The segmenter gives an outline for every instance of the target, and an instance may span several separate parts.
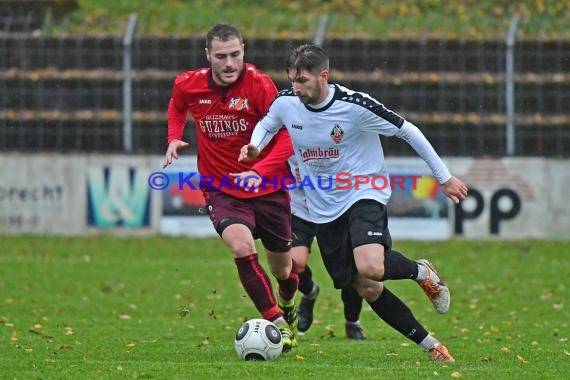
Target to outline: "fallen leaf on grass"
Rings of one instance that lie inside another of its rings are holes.
[[[296,355],[295,358],[297,360],[301,360],[301,361],[305,359],[305,357],[301,355]]]
[[[48,339],[52,339],[53,337],[43,332],[33,328],[31,328],[27,331],[33,334],[38,335],[44,338]]]
[[[124,320],[130,320],[131,318],[131,316],[127,314],[119,314],[118,317],[119,319]]]
[[[196,346],[199,348],[203,348],[208,346],[209,344],[209,339],[210,338],[206,337]]]
[[[183,318],[187,316],[190,312],[190,310],[188,306],[186,305],[182,305],[184,306],[180,306],[179,313],[180,317]]]
[[[527,363],[527,362],[522,356],[518,355],[517,356],[517,360],[522,363]]]
[[[507,347],[502,347],[501,350],[501,352],[506,353],[510,352],[510,349]]]
[[[461,373],[457,371],[453,371],[455,372],[452,372],[451,377],[454,378],[459,378],[461,377]]]
[[[126,347],[131,348],[135,347],[135,343],[128,343],[126,346]]]

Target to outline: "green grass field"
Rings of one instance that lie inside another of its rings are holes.
[[[338,291],[333,290],[317,253],[313,257],[312,266],[322,291],[316,307],[316,324],[301,338],[299,348],[271,362],[242,362],[237,359],[233,346],[234,333],[244,319],[257,317],[256,311],[240,286],[230,254],[219,239],[147,238],[122,238],[110,237],[76,238],[8,237],[0,238],[0,379],[19,379],[141,378],[150,379],[409,379],[444,378],[487,379],[551,379],[567,377],[570,372],[569,305],[570,242],[524,241],[520,242],[456,241],[431,243],[401,242],[395,246],[412,258],[429,257],[449,283],[452,294],[452,309],[443,317],[435,312],[417,285],[410,281],[391,282],[387,285],[409,304],[418,319],[450,348],[458,362],[447,365],[432,364],[427,354],[381,322],[366,305],[360,318],[369,338],[363,342],[348,341],[344,337],[342,309]]]
[[[137,31],[144,34],[167,35],[203,35],[214,24],[221,21],[235,23],[248,39],[255,36],[281,38],[312,38],[317,28],[319,17],[325,14],[329,16],[327,32],[328,37],[375,38],[425,37],[429,35],[443,37],[478,38],[482,37],[505,38],[512,16],[516,12],[523,16],[519,31],[519,38],[568,38],[570,34],[568,19],[570,15],[570,6],[567,1],[551,0],[522,0],[514,1],[472,0],[455,1],[437,0],[424,1],[410,0],[354,1],[338,0],[275,0],[270,2],[262,0],[242,0],[238,2],[230,0],[164,0],[160,1],[124,0],[78,0],[79,8],[55,28],[54,32],[73,33],[104,33],[123,34],[129,13],[137,13],[139,20]]]

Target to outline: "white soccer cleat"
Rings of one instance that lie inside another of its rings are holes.
[[[451,298],[449,290],[444,281],[439,277],[432,264],[428,260],[422,259],[417,261],[418,265],[423,265],[427,270],[427,277],[423,280],[418,282],[418,283],[432,303],[438,313],[443,314],[449,310]]]

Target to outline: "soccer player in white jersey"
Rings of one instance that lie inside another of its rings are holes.
[[[289,189],[291,212],[291,227],[292,237],[291,254],[297,266],[297,271],[299,278],[299,284],[298,289],[301,294],[301,299],[297,310],[298,326],[299,333],[307,332],[314,320],[314,307],[320,291],[319,285],[313,280],[312,271],[308,263],[312,245],[317,233],[317,225],[310,220],[304,189],[299,188],[301,181],[299,170],[294,154],[289,160],[289,167],[296,180],[296,186]],[[345,337],[352,340],[365,340],[366,336],[359,320],[362,307],[363,299],[351,285],[340,290],[345,320]]]
[[[245,161],[256,157],[283,125],[289,130],[303,181],[311,219],[318,224],[317,240],[325,266],[337,289],[351,284],[366,300],[377,315],[393,328],[429,352],[433,361],[455,361],[447,348],[428,332],[415,318],[409,308],[383,285],[385,280],[413,279],[419,284],[439,313],[447,312],[450,305],[450,292],[430,262],[424,259],[415,261],[392,249],[386,208],[392,189],[380,180],[389,178],[380,141],[377,135],[396,136],[406,141],[428,165],[442,186],[442,190],[455,204],[466,198],[468,190],[464,183],[451,174],[426,138],[417,127],[367,94],[350,90],[337,84],[329,83],[329,58],[324,50],[314,45],[303,45],[292,50],[287,61],[286,72],[292,84],[292,89],[281,91],[265,116],[256,126],[249,144],[242,147],[238,160]]]

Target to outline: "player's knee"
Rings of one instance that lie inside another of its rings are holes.
[[[227,242],[233,255],[237,258],[241,257],[245,257],[255,252],[255,247],[250,242],[246,240],[237,239]]]
[[[367,278],[375,281],[379,281],[383,279],[384,275],[384,267],[383,263],[369,262],[364,265],[358,268],[358,272],[363,276]]]

